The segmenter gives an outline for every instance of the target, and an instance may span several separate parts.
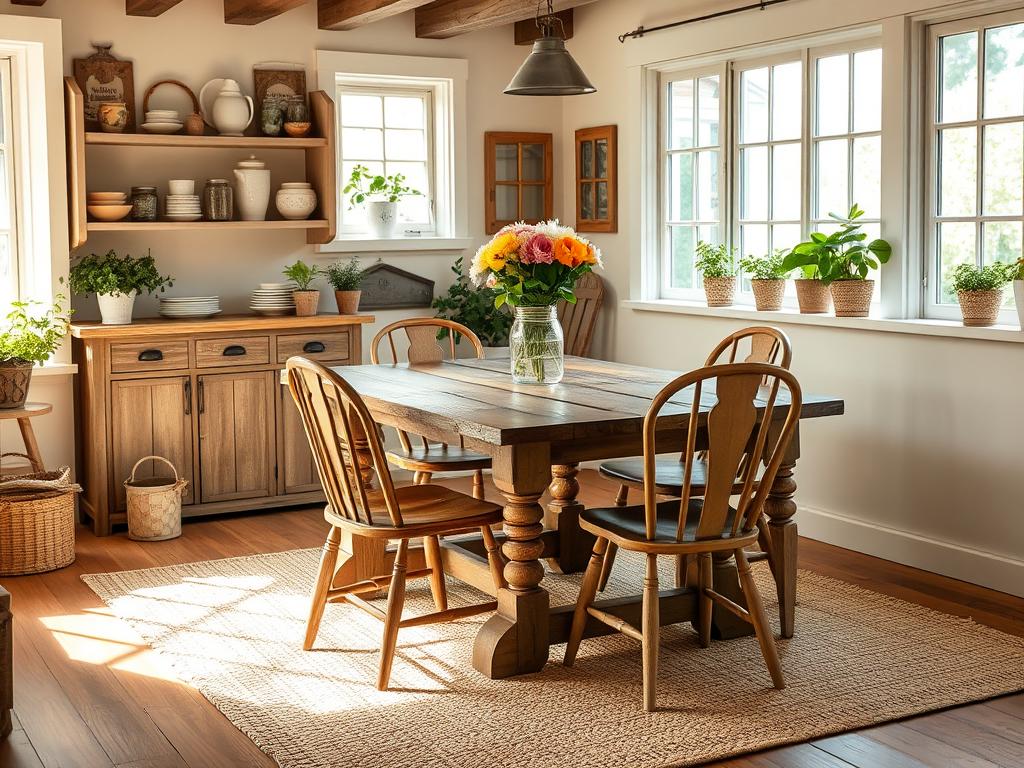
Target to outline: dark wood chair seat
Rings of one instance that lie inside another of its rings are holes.
[[[408,450],[388,451],[387,458],[392,464],[402,469],[414,472],[457,471],[476,471],[491,468],[491,458],[485,454],[477,453],[456,445],[430,444],[426,446],[411,446]]]
[[[736,510],[731,507],[725,521],[727,530],[721,535],[709,541],[696,538],[703,508],[703,501],[698,498],[690,498],[682,536],[677,536],[680,519],[680,501],[671,499],[657,504],[654,537],[648,540],[644,506],[601,508],[587,509],[579,515],[581,528],[627,549],[630,543],[643,543],[645,551],[664,554],[678,554],[685,549],[685,543],[694,543],[694,551],[707,551],[717,549],[733,549],[753,543],[757,538],[757,530],[733,535],[732,528]]]

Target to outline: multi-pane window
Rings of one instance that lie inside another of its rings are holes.
[[[19,298],[18,248],[13,147],[12,92],[10,59],[0,58],[0,316],[6,315],[10,302]]]

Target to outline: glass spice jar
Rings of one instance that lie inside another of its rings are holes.
[[[130,189],[132,210],[130,218],[134,221],[153,221],[157,220],[158,204],[157,188],[153,186],[137,186]]]
[[[284,122],[286,106],[286,102],[283,98],[269,96],[263,101],[261,112],[261,128],[263,133],[268,136],[276,136],[280,135]]]
[[[226,179],[209,179],[206,184],[203,193],[202,208],[205,221],[231,221],[233,217],[233,190]]]
[[[298,95],[288,97],[286,112],[286,122],[293,123],[305,123],[309,122],[309,113],[304,96]]]

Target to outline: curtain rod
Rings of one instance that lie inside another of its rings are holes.
[[[646,28],[642,25],[631,31],[618,36],[619,43],[623,43],[628,39],[642,38],[645,34],[718,18],[752,10],[764,10],[768,7],[789,1],[787,0],[759,0],[761,1],[744,6],[712,13],[701,16],[664,24],[654,27]]]

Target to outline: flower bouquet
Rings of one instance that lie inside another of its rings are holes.
[[[570,229],[553,220],[533,225],[518,223],[504,227],[485,245],[479,249],[473,261],[470,276],[479,287],[485,285],[495,291],[495,307],[507,304],[514,308],[515,318],[510,334],[511,372],[515,383],[552,384],[560,381],[564,372],[562,332],[557,319],[557,303],[562,300],[575,304],[574,286],[577,280],[595,266],[603,266],[599,249]]]

